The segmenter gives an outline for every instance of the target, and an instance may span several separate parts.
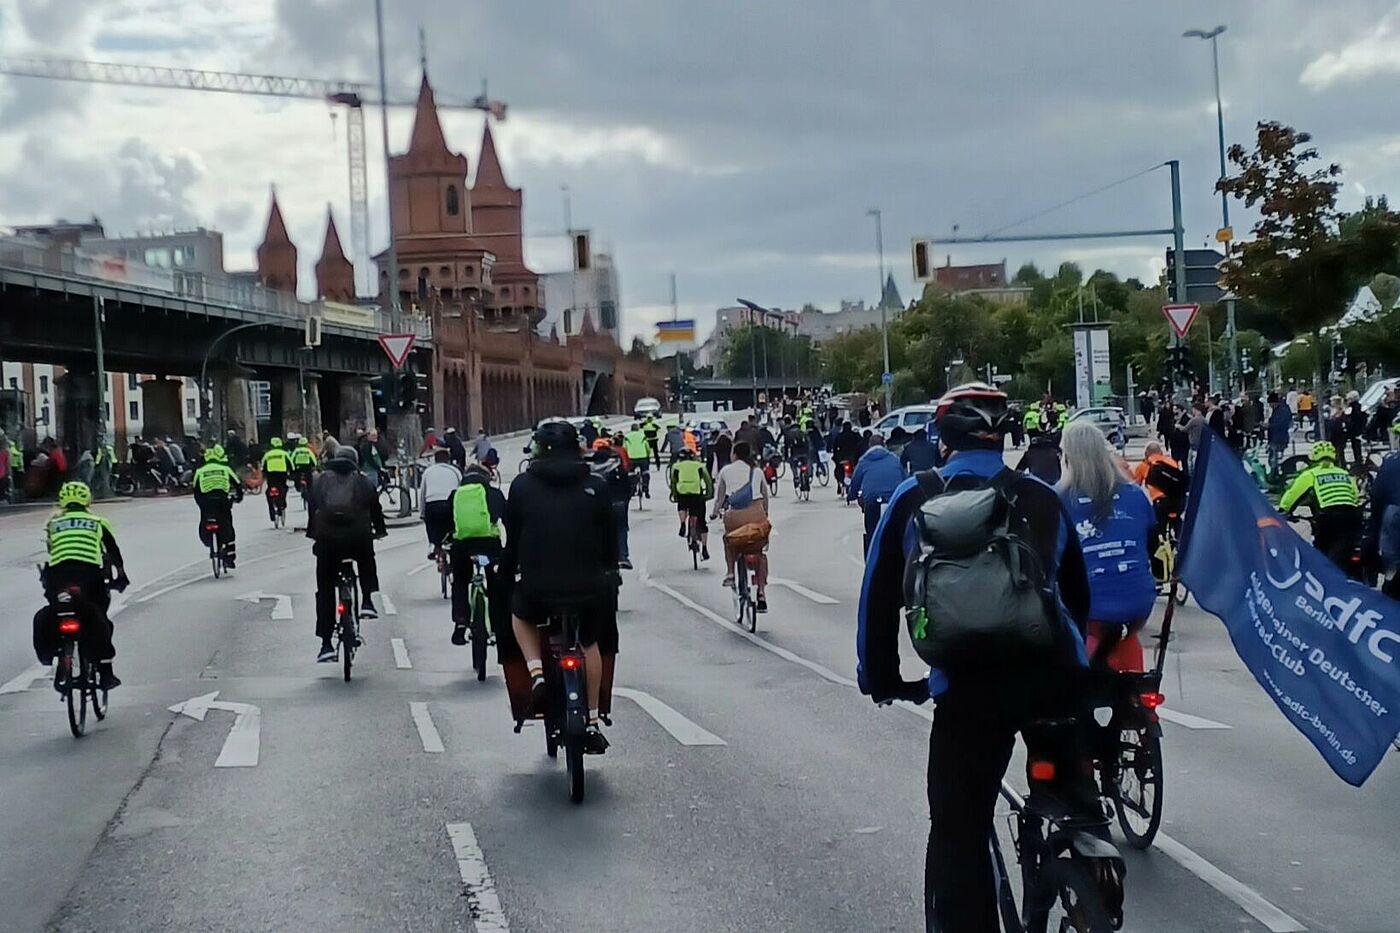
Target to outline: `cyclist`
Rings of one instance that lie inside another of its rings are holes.
[[[868,552],[872,536],[885,504],[891,501],[895,491],[906,478],[906,474],[899,458],[886,447],[883,436],[877,433],[872,435],[869,448],[861,457],[855,468],[846,491],[847,501],[860,502],[864,515],[863,552]]]
[[[438,546],[447,538],[452,526],[452,513],[449,501],[463,479],[463,474],[451,461],[451,452],[445,448],[437,448],[433,454],[434,462],[423,471],[420,478],[419,497],[425,530],[429,543],[428,560],[436,559]]]
[[[1359,492],[1355,478],[1337,464],[1337,451],[1330,441],[1317,441],[1312,445],[1309,468],[1298,474],[1279,500],[1279,509],[1290,516],[1299,505],[1308,505],[1313,513],[1313,545],[1341,568],[1350,572],[1352,552],[1362,532],[1362,515]]]
[[[1156,581],[1150,568],[1150,557],[1157,549],[1158,519],[1144,489],[1132,480],[1107,444],[1101,431],[1085,420],[1067,425],[1062,440],[1066,466],[1058,491],[1078,536],[1088,575],[1091,604],[1085,645],[1092,664],[1103,660],[1116,671],[1143,671],[1143,652],[1136,633],[1145,625],[1155,603]]]
[[[804,430],[796,424],[791,417],[784,417],[780,439],[784,455],[793,476],[794,488],[796,488],[799,459],[808,456],[808,447]]]
[[[277,517],[272,489],[280,492],[280,500],[284,510],[286,503],[287,480],[291,467],[291,459],[280,437],[272,437],[269,442],[269,448],[262,457],[260,465],[265,481],[269,518],[275,525]]]
[[[708,541],[708,527],[705,517],[706,503],[715,493],[714,482],[705,466],[694,451],[684,450],[670,468],[671,495],[677,506],[680,524],[679,537],[686,537],[688,530],[688,519],[693,518],[697,521],[702,560],[709,560]]]
[[[205,452],[205,463],[194,472],[192,482],[194,497],[200,509],[199,537],[203,545],[209,547],[210,535],[205,526],[206,521],[216,521],[218,525],[218,542],[226,567],[231,570],[235,567],[235,536],[231,507],[243,497],[242,485],[237,475],[229,466],[223,446],[216,444]]]
[[[861,454],[862,442],[860,435],[855,432],[849,420],[843,422],[832,444],[832,448],[838,495],[845,497],[847,470],[853,470]]]
[[[629,505],[633,490],[630,476],[631,464],[620,438],[599,437],[590,459],[590,470],[604,481],[617,526],[619,569],[632,569],[629,545]]]
[[[1390,577],[1382,584],[1382,592],[1391,598],[1400,599],[1400,452],[1391,452],[1383,461],[1371,485],[1371,512],[1366,534],[1366,551],[1373,564]],[[1400,425],[1390,428],[1396,435],[1400,435]]]
[[[642,430],[651,454],[651,458],[655,467],[659,470],[661,465],[658,442],[660,430],[654,415],[648,413],[642,426]]]
[[[1133,479],[1144,489],[1153,505],[1159,533],[1167,533],[1169,525],[1179,526],[1181,516],[1184,510],[1187,487],[1187,477],[1180,464],[1165,453],[1160,443],[1151,440],[1145,447],[1143,460],[1134,468]],[[1180,527],[1173,527],[1178,533]]]
[[[288,439],[290,443],[295,436],[295,445],[290,452],[290,464],[294,481],[298,489],[304,489],[309,487],[318,464],[316,453],[311,447],[307,438],[288,433]]]
[[[1076,709],[1078,673],[1087,661],[1081,634],[1090,599],[1081,550],[1054,490],[1031,476],[1015,477],[1013,516],[1045,569],[1045,605],[1058,621],[1054,649],[1019,660],[988,656],[973,669],[932,670],[923,678],[907,682],[901,675],[898,634],[903,622],[906,558],[919,552],[913,520],[928,497],[921,479],[939,485],[979,485],[994,477],[1004,477],[1004,435],[1008,431],[1006,395],[988,385],[970,384],[951,389],[938,403],[936,416],[945,466],[901,483],[877,528],[868,557],[859,605],[857,643],[859,688],[876,702],[937,700],[929,747],[927,787],[931,824],[925,871],[925,909],[928,928],[947,932],[1000,930],[989,845],[1000,783],[1009,763],[1017,734],[1029,721]],[[1084,804],[1097,797],[1086,788]]]
[[[659,451],[669,453],[668,468],[678,460],[681,452],[687,448],[686,439],[686,433],[680,424],[677,422],[667,427]]]
[[[603,667],[600,638],[613,654],[616,650],[617,537],[614,516],[603,484],[581,459],[578,431],[568,422],[552,421],[541,425],[534,433],[535,457],[527,470],[512,482],[506,506],[506,548],[503,566],[507,580],[515,579],[511,597],[512,631],[524,658],[531,681],[531,706],[537,712],[544,712],[549,692],[544,678],[542,629],[548,626],[552,613],[565,608],[577,613],[580,641],[584,649],[589,711],[584,749],[598,755],[609,746],[598,726]]]
[[[755,463],[752,449],[744,442],[735,442],[731,462],[720,470],[715,485],[714,503],[710,518],[724,516],[726,571],[722,586],[731,587],[735,586],[735,567],[738,556],[730,544],[728,533],[744,526],[767,520],[769,509],[768,489]],[[767,613],[766,593],[768,562],[766,550],[759,551],[755,576],[755,607],[757,612]]]
[[[316,634],[321,639],[317,662],[334,662],[337,653],[332,641],[336,623],[336,592],[341,562],[352,558],[357,564],[362,596],[360,616],[363,620],[379,618],[371,597],[379,588],[373,539],[387,535],[379,499],[372,481],[358,472],[359,459],[354,447],[342,444],[313,483],[309,494],[307,536],[314,541],[313,552],[316,558]]]
[[[104,570],[109,563],[116,573],[112,586],[121,592],[129,583],[111,522],[91,512],[92,492],[85,482],[70,481],[63,484],[58,491],[59,513],[49,520],[46,527],[48,561],[40,575],[48,605],[36,612],[33,622],[33,641],[37,658],[43,665],[51,664],[56,649],[54,600],[58,594],[74,587],[79,589],[79,611],[94,610],[100,615],[100,624],[90,625],[91,617],[82,620],[83,646],[91,645],[98,663],[101,689],[115,689],[121,682],[113,672],[112,624],[107,616],[110,600]]]
[[[491,629],[498,632],[504,625],[508,607],[500,565],[502,551],[500,528],[505,516],[506,502],[504,494],[492,485],[489,471],[482,465],[473,464],[469,466],[446,500],[451,545],[453,630],[450,643],[460,646],[466,644],[466,632],[469,622],[468,591],[473,572],[473,560],[479,555],[490,558],[491,563],[484,569]],[[444,465],[454,468],[450,462]]]
[[[1059,482],[1061,474],[1060,447],[1060,435],[1058,431],[1042,430],[1031,436],[1026,450],[1015,469],[1021,472],[1027,472],[1052,486]]]
[[[645,432],[639,423],[633,423],[629,431],[624,435],[623,448],[631,462],[631,469],[636,473],[637,479],[636,494],[643,498],[650,498],[649,488],[650,480],[650,465],[651,449]]]
[[[937,449],[926,428],[918,426],[900,453],[900,463],[907,476],[938,466]]]
[[[441,443],[450,451],[451,461],[459,470],[464,470],[466,465],[467,453],[465,445],[455,427],[448,427],[444,432]],[[367,439],[376,446],[378,446],[378,431],[371,429]],[[381,463],[388,460],[389,455],[388,449],[381,449],[379,453]],[[366,458],[362,450],[360,457],[361,461],[367,465]]]

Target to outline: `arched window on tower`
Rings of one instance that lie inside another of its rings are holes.
[[[429,292],[429,281],[430,273],[428,267],[424,267],[419,270],[418,279],[418,297],[420,301],[426,300]]]
[[[457,216],[460,211],[458,188],[454,185],[449,185],[446,194],[446,208],[448,216]]]

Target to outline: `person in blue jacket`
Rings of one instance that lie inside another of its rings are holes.
[[[931,437],[928,430],[918,429],[913,434],[902,450],[900,458],[901,465],[907,476],[917,472],[934,468],[939,464],[935,439]]]
[[[1392,452],[1383,461],[1370,487],[1371,505],[1370,516],[1365,535],[1365,552],[1378,570],[1392,574],[1382,587],[1382,593],[1395,599],[1400,599],[1400,552],[1400,452]]]
[[[1137,634],[1150,617],[1156,598],[1156,582],[1149,557],[1156,551],[1158,535],[1156,513],[1144,489],[1133,481],[1099,430],[1086,420],[1067,424],[1061,442],[1065,462],[1063,475],[1057,489],[1078,536],[1088,576],[1090,607],[1085,646],[1093,664],[1100,655],[1116,671],[1143,671],[1143,653]]]
[[[1272,408],[1267,427],[1267,442],[1269,467],[1272,472],[1277,472],[1283,451],[1289,447],[1293,416],[1290,408],[1281,399],[1276,391],[1269,393],[1268,400]]]
[[[847,489],[847,501],[860,501],[864,514],[864,528],[863,551],[868,551],[872,534],[880,518],[884,504],[891,500],[897,487],[904,481],[906,474],[899,458],[885,447],[884,438],[879,434],[872,434],[868,448],[858,461]]]
[[[880,705],[899,699],[915,702],[937,701],[928,748],[927,792],[931,822],[925,869],[925,912],[928,928],[949,931],[999,930],[997,897],[989,846],[1000,784],[1008,768],[1018,732],[1030,721],[1079,710],[1082,704],[1078,675],[1087,663],[1082,634],[1091,601],[1078,539],[1054,489],[1033,476],[1019,472],[1015,485],[1016,515],[1042,561],[1048,586],[1046,596],[1061,617],[1054,648],[1035,658],[1013,659],[990,657],[973,670],[931,671],[915,680],[905,680],[900,670],[899,632],[903,626],[905,561],[919,546],[913,519],[929,496],[916,477],[899,485],[872,537],[859,603],[857,634],[857,678],[860,691]],[[940,450],[948,460],[935,474],[941,484],[983,483],[1007,470],[1002,455],[1009,426],[1006,395],[990,386],[976,383],[953,388],[937,403]]]

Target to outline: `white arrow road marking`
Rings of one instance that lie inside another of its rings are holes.
[[[393,638],[390,640],[395,662],[396,668],[401,669],[412,669],[412,664],[403,638]]]
[[[1230,725],[1159,706],[1157,713],[1160,718],[1184,727],[1197,730],[1228,730],[1232,728]]]
[[[0,686],[0,695],[24,692],[31,686],[34,681],[51,673],[51,668],[36,663]]]
[[[258,765],[260,750],[260,708],[256,705],[216,700],[219,690],[168,707],[170,711],[202,722],[211,708],[235,713],[235,720],[214,767],[252,767]]]
[[[410,710],[422,743],[424,752],[429,753],[444,753],[444,745],[432,719],[426,702],[410,702]]]
[[[1273,933],[1296,933],[1307,930],[1299,922],[1269,902],[1256,891],[1214,865],[1184,845],[1159,831],[1154,846],[1260,921]],[[770,643],[739,627],[726,618],[694,601],[668,585],[651,579],[644,568],[639,575],[645,584],[664,593],[708,619],[771,653],[804,667],[833,683],[854,688],[858,685],[823,666]],[[930,723],[933,719],[933,711],[901,699],[893,704]],[[1224,725],[1216,723],[1196,728],[1210,728]],[[1003,782],[1007,791],[1012,789]],[[1176,712],[1177,717],[1186,716]]]
[[[614,686],[612,694],[630,699],[638,705],[681,744],[689,746],[721,746],[727,744],[724,740],[702,728],[668,705],[648,693],[634,689]]]
[[[269,599],[276,601],[271,613],[271,619],[275,621],[294,619],[291,599],[288,595],[268,593],[261,591],[256,591],[236,597],[241,601],[257,604],[262,600]]]
[[[823,605],[837,605],[838,600],[815,591],[795,581],[771,576],[768,581],[773,584],[787,588],[794,592],[799,594],[816,603]]]
[[[491,875],[470,823],[446,823],[467,900],[469,916],[477,933],[509,933],[509,927]]]
[[[397,615],[397,608],[387,593],[382,592],[376,595],[380,597],[382,613],[385,615]]]

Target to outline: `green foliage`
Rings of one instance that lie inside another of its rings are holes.
[[[764,376],[765,370],[770,377],[777,377],[785,373],[789,376],[815,377],[821,370],[820,356],[808,336],[797,336],[770,326],[745,325],[730,335],[721,362],[722,371],[729,377],[750,378],[756,366],[758,376]]]
[[[1279,362],[1280,374],[1287,379],[1296,379],[1300,383],[1311,384],[1314,374],[1315,356],[1307,340],[1299,340],[1290,346],[1283,357]]]

